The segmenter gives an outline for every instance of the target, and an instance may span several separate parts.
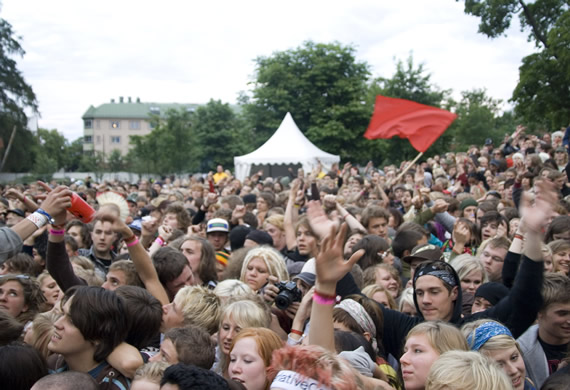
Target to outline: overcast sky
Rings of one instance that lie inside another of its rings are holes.
[[[478,19],[464,14],[464,3],[453,0],[361,0],[343,1],[291,0],[287,2],[263,1],[211,1],[166,0],[160,1],[101,0],[95,1],[61,0],[3,0],[0,16],[10,22],[22,41],[26,54],[18,65],[38,97],[41,117],[39,127],[60,130],[70,141],[82,136],[82,116],[90,105],[97,106],[122,96],[140,97],[143,102],[205,103],[211,98],[235,104],[239,91],[247,90],[254,74],[254,58],[300,46],[306,40],[328,43],[335,41],[356,47],[357,60],[368,62],[374,77],[389,77],[395,72],[395,59],[406,59],[411,51],[416,63],[423,62],[438,87],[453,90],[456,98],[463,89],[486,88],[492,97],[508,100],[518,80],[518,68],[523,57],[535,50],[516,26],[510,29],[508,37],[491,40],[477,33]]]

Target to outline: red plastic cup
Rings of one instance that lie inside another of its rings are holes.
[[[90,223],[93,219],[95,214],[95,210],[86,202],[78,195],[73,191],[71,200],[72,204],[71,207],[67,210],[80,220],[85,223]]]

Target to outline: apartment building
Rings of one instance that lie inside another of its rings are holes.
[[[134,99],[119,97],[118,102],[111,98],[110,103],[101,104],[97,107],[90,106],[83,116],[84,134],[83,152],[101,152],[108,156],[113,150],[118,149],[123,155],[127,154],[131,146],[129,141],[131,136],[149,134],[153,128],[150,118],[155,115],[163,116],[169,109],[194,111],[199,105],[195,104],[167,103],[153,103],[141,102],[139,98]]]

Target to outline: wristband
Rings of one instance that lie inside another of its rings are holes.
[[[126,243],[129,243],[133,241],[137,238],[136,235],[132,234],[134,235],[132,235],[128,238],[124,239],[125,244]]]
[[[129,248],[134,246],[139,243],[138,237],[137,239],[135,235],[135,240],[131,242],[126,244],[126,247]]]
[[[520,234],[516,233],[515,232],[514,238],[516,239],[520,239],[518,240],[524,241],[524,236]]]
[[[54,224],[51,224],[53,229],[58,230],[64,230],[65,226],[65,224],[58,225]]]
[[[37,228],[41,228],[42,227],[48,223],[46,216],[36,211],[28,216],[26,219],[27,219],[33,223]]]
[[[46,217],[49,224],[54,224],[55,222],[55,221],[51,216],[51,215],[41,208],[38,208],[35,212],[40,214]]]
[[[301,331],[295,329],[291,329],[290,332],[291,333],[296,335],[303,336],[304,333]]]
[[[334,305],[336,302],[336,296],[334,297],[326,295],[322,295],[315,291],[313,295],[313,302],[314,302],[321,305]]]
[[[160,246],[164,246],[165,245],[165,241],[159,236],[155,239],[155,242],[159,244]]]
[[[51,231],[49,231],[51,235],[53,235],[60,236],[65,234],[65,230],[51,229],[49,230]]]

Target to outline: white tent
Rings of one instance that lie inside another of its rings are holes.
[[[249,175],[252,165],[301,164],[306,173],[310,172],[320,161],[324,169],[329,169],[333,163],[339,163],[340,157],[323,151],[314,145],[304,136],[295,123],[290,113],[287,113],[279,127],[269,140],[256,150],[248,154],[242,156],[234,157],[235,173],[236,178],[242,181]]]

